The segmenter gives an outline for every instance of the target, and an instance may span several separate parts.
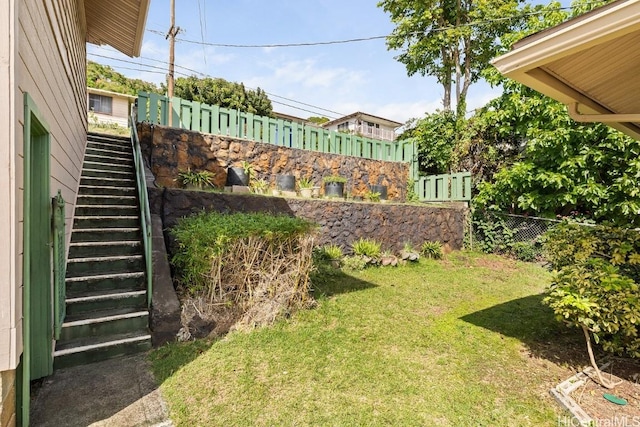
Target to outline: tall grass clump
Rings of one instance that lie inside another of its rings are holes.
[[[313,268],[312,255],[316,227],[313,223],[294,217],[261,213],[244,213],[224,214],[213,212],[205,212],[180,220],[172,232],[178,244],[172,259],[179,285],[190,295],[205,297],[210,304],[224,303],[239,306],[244,316],[241,322],[252,326],[269,323],[282,314],[287,314],[313,303],[309,293],[309,274]]]

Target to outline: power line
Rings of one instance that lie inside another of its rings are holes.
[[[344,116],[345,114],[311,104],[309,104],[271,93],[265,91],[266,94],[273,97],[282,99],[319,110],[326,112],[324,114],[318,111],[313,111],[298,107],[271,99],[271,102],[283,105],[303,111],[309,112],[320,115],[326,115],[327,112],[335,114],[339,116]],[[87,53],[90,55],[102,58],[141,66],[147,68],[161,70],[165,70],[165,68],[125,59],[121,59],[93,53]],[[185,67],[176,64],[175,67],[190,71],[205,77],[212,77],[204,73]],[[117,68],[161,74],[167,74],[164,72],[135,69],[122,66],[117,66]],[[140,58],[164,64],[168,63],[165,61],[149,58]],[[177,71],[174,73],[187,77],[191,76],[189,74]],[[255,90],[257,89],[248,87],[248,89]]]
[[[216,47],[233,48],[274,48],[297,47],[322,46],[363,42],[387,38],[390,35],[374,35],[376,36],[361,37],[349,39],[311,42],[304,42],[260,44],[245,44],[215,43],[177,38],[176,41],[192,44]],[[468,27],[481,26],[494,23],[518,19],[536,15],[541,15],[549,12],[565,10],[570,10],[581,6],[572,5],[549,9],[539,10],[506,17],[477,21],[461,24],[457,26],[453,25],[433,28],[429,31],[439,32]],[[147,31],[154,34],[165,35],[161,31],[148,29]],[[602,3],[602,0],[596,0],[584,4],[591,4]],[[419,32],[407,35],[422,35],[425,33]]]

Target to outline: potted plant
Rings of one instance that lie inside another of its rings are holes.
[[[214,177],[214,174],[210,172],[205,170],[196,172],[188,168],[187,171],[179,171],[176,181],[180,182],[185,188],[190,189],[202,190],[206,186],[213,186],[212,178]]]
[[[343,177],[335,175],[323,177],[325,196],[328,197],[344,197],[344,187],[347,179]]]
[[[227,185],[233,185],[248,186],[251,180],[253,173],[253,169],[250,163],[246,161],[242,161],[241,166],[233,166],[228,168]]]
[[[298,183],[300,191],[301,196],[306,198],[310,198],[312,197],[313,187],[313,182],[308,178],[301,178]]]
[[[371,185],[369,190],[373,193],[378,193],[379,195],[379,200],[377,201],[383,200],[387,200],[387,186],[385,185]]]
[[[294,175],[287,174],[283,174],[276,177],[276,185],[278,190],[282,191],[286,191],[295,192],[296,184]]]

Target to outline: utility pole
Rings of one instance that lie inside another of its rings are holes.
[[[175,0],[170,0],[170,28],[166,37],[169,41],[169,64],[167,88],[168,92],[167,94],[169,99],[168,118],[168,125],[172,127],[172,120],[173,114],[171,104],[171,100],[174,94],[174,73],[175,51],[175,37],[180,32],[180,28],[175,26]]]

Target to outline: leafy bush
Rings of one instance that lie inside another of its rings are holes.
[[[571,326],[587,328],[596,343],[601,343],[605,351],[633,357],[640,357],[640,299],[638,295],[639,286],[631,278],[620,274],[619,268],[601,259],[594,259],[578,265],[565,267],[556,275],[544,302],[552,308],[558,319]]]
[[[475,242],[481,251],[487,253],[492,253],[503,254],[508,253],[514,242],[513,239],[515,231],[509,228],[504,220],[487,212],[479,210],[475,210],[473,214],[473,227],[476,238]]]
[[[376,259],[380,257],[382,252],[381,248],[381,244],[372,239],[361,238],[351,244],[353,251],[355,255],[364,256]]]
[[[189,167],[186,171],[179,171],[177,180],[184,186],[190,185],[202,187],[207,186],[213,186],[212,178],[214,177],[214,174],[210,172],[205,170],[201,171],[192,171]]]
[[[640,358],[640,296],[638,292],[640,257],[640,237],[637,231],[605,226],[587,227],[569,223],[562,223],[546,234],[545,252],[550,264],[557,271],[544,302],[552,308],[558,318],[571,326],[582,327],[586,338],[591,334],[596,343],[601,343],[604,351]]]
[[[510,250],[510,254],[517,259],[521,261],[528,262],[533,262],[537,260],[540,254],[535,242],[516,242],[511,246]]]
[[[322,249],[328,260],[338,260],[342,258],[343,256],[343,252],[341,247],[337,245],[333,244],[329,244],[322,247]]]
[[[358,271],[364,269],[369,263],[365,257],[361,256],[348,256],[343,258],[342,265],[345,269]]]
[[[443,257],[443,253],[442,244],[438,241],[427,241],[422,244],[420,252],[424,257],[432,259],[440,259]]]

